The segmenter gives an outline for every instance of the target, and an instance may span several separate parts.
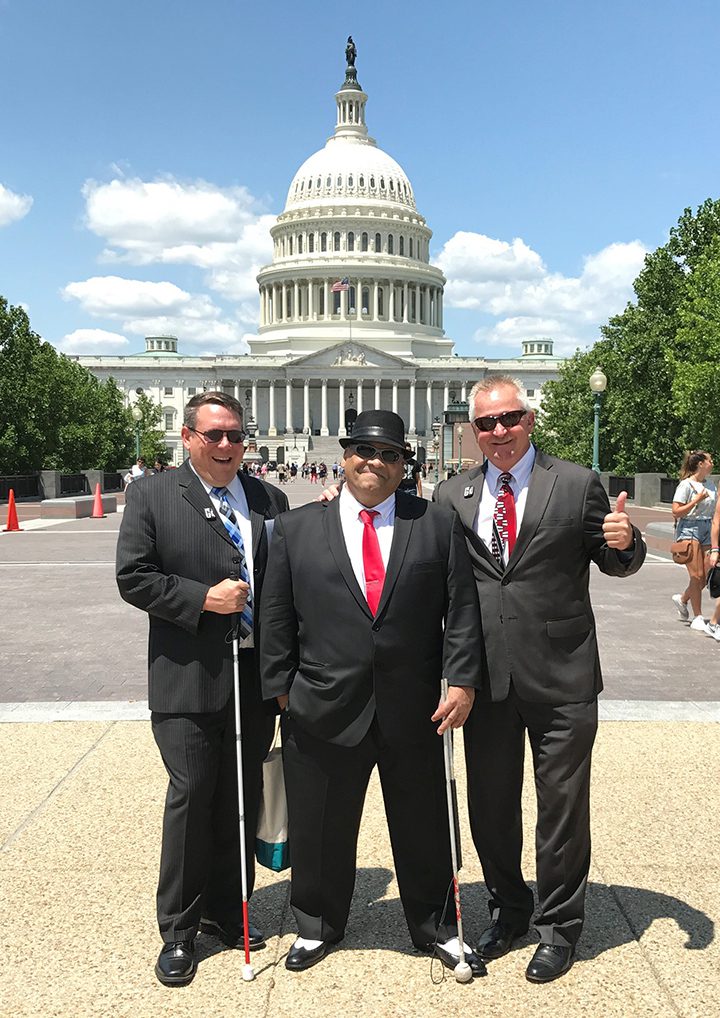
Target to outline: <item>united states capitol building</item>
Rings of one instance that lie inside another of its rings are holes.
[[[354,44],[348,40],[346,78],[336,96],[336,127],[326,145],[303,162],[290,184],[285,207],[272,228],[273,261],[259,271],[260,325],[247,355],[183,356],[175,336],[147,336],[144,354],[77,358],[101,380],[112,376],[131,402],[141,390],[162,408],[168,448],[176,464],[182,461],[182,409],[188,398],[203,389],[221,389],[237,396],[255,422],[258,446],[265,457],[284,461],[337,457],[337,438],[351,432],[356,414],[367,408],[393,409],[403,417],[411,441],[432,458],[432,426],[451,403],[464,402],[472,384],[489,373],[510,373],[523,382],[530,404],[539,405],[543,384],[557,377],[561,359],[553,356],[551,339],[523,341],[521,357],[500,360],[457,356],[443,329],[444,274],[429,262],[430,228],[418,210],[410,181],[401,166],[369,136],[366,121],[366,96],[357,79]]]

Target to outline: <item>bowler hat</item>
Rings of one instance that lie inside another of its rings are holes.
[[[396,448],[403,452],[404,457],[408,459],[412,457],[412,451],[405,440],[405,425],[401,417],[395,413],[390,411],[376,409],[361,412],[356,418],[351,436],[339,438],[340,443],[344,448],[361,443],[374,443],[379,442]]]

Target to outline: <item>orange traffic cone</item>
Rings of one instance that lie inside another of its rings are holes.
[[[104,518],[105,516],[103,509],[102,497],[101,492],[99,481],[96,485],[93,507],[91,518]]]
[[[8,508],[7,524],[4,530],[7,531],[20,531],[21,529],[19,525],[15,499],[14,490],[10,489],[9,493]]]

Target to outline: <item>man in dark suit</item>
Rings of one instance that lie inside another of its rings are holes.
[[[451,513],[398,490],[408,453],[402,419],[389,411],[373,410],[359,414],[351,438],[343,439],[345,483],[339,498],[331,502],[313,503],[281,517],[276,522],[262,602],[261,667],[264,696],[277,698],[283,713],[283,743],[292,862],[291,903],[300,931],[285,963],[295,972],[317,963],[344,935],[354,886],[357,837],[367,785],[374,766],[378,765],[401,899],[413,943],[454,967],[460,958],[451,887],[452,878],[441,732],[463,725],[485,672],[480,623],[470,564],[460,526]],[[483,962],[468,950],[467,960],[476,975],[484,972]],[[440,696],[442,675],[450,682],[447,698]]]
[[[142,479],[129,486],[117,549],[117,582],[123,599],[149,614],[149,700],[153,733],[169,776],[156,911],[164,945],[155,968],[158,979],[167,986],[186,985],[195,975],[194,940],[199,928],[233,946],[244,946],[231,640],[227,636],[237,625],[240,641],[240,673],[245,812],[249,890],[253,883],[254,842],[262,780],[262,764],[272,740],[274,719],[262,701],[254,643],[256,615],[268,553],[268,521],[289,507],[286,496],[276,488],[238,471],[244,452],[242,406],[223,392],[204,392],[192,398],[186,406],[181,438],[190,458],[177,470]],[[250,949],[263,946],[263,935],[251,926]]]
[[[591,751],[597,727],[597,695],[602,688],[594,619],[588,591],[590,562],[609,575],[624,577],[639,570],[647,550],[624,510],[624,494],[613,513],[595,472],[543,454],[530,443],[535,418],[517,382],[506,376],[487,376],[470,393],[470,413],[477,444],[488,460],[482,465],[442,483],[433,496],[440,505],[454,508],[464,527],[479,597],[490,679],[489,693],[476,703],[464,731],[471,827],[489,891],[492,922],[476,948],[484,959],[501,958],[527,930],[535,904],[521,872],[522,823],[521,796],[526,731],[532,748],[537,797],[536,865],[539,907],[534,924],[541,940],[525,974],[531,982],[546,982],[569,971],[583,923],[585,892],[590,860],[589,790]]]

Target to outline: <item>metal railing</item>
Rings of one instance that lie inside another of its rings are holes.
[[[13,490],[16,498],[35,498],[40,496],[40,479],[36,473],[31,475],[5,475],[0,477],[0,500],[8,500],[10,488]]]
[[[122,491],[123,487],[123,480],[120,472],[104,472],[102,486],[104,492],[118,491]]]
[[[611,498],[616,497],[623,491],[627,491],[628,497],[632,500],[635,496],[635,477],[623,477],[611,475],[608,481],[608,493]]]
[[[660,483],[660,500],[662,503],[671,504],[673,500],[673,496],[678,484],[677,479],[667,478],[661,478]]]
[[[63,495],[88,493],[88,486],[86,478],[84,474],[81,473],[77,474],[60,474],[60,494]]]

